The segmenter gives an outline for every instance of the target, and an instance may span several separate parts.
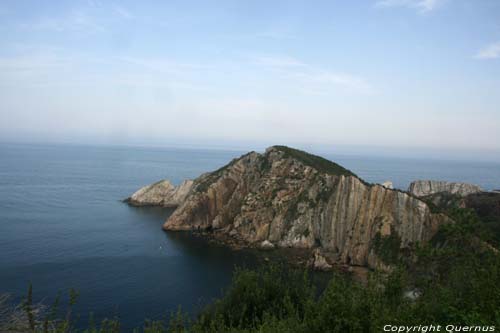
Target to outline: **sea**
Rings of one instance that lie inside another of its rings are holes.
[[[19,302],[32,284],[34,301],[50,305],[60,293],[63,301],[71,288],[78,291],[79,296],[72,312],[77,327],[85,327],[91,315],[96,321],[106,318],[119,318],[125,333],[141,325],[145,319],[165,319],[180,308],[193,315],[216,298],[221,296],[229,284],[235,267],[255,267],[259,262],[258,254],[249,250],[232,250],[187,233],[163,232],[161,226],[173,210],[150,207],[132,208],[121,201],[140,187],[162,179],[170,179],[175,185],[186,179],[192,179],[205,172],[216,169],[246,152],[234,150],[182,148],[161,148],[56,144],[16,144],[0,143],[0,295],[9,294],[11,303]],[[468,182],[480,185],[486,190],[500,188],[500,162],[454,161],[432,159],[325,154],[321,155],[344,166],[369,182],[378,183],[391,180],[396,188],[406,189],[411,181],[417,179],[430,179]]]

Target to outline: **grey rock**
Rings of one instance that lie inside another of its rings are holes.
[[[193,180],[185,180],[177,187],[173,185],[167,180],[163,180],[144,187],[135,192],[133,195],[126,200],[130,205],[139,206],[145,206],[149,205],[154,206],[172,207],[173,208],[179,206],[184,201],[191,189],[193,184]]]
[[[403,293],[404,297],[412,301],[414,301],[418,299],[421,295],[421,291],[417,290],[418,289],[414,289],[412,290],[408,290]]]
[[[479,186],[471,184],[466,183],[448,182],[444,181],[422,180],[418,180],[411,183],[408,190],[410,193],[418,197],[422,197],[430,195],[437,193],[444,192],[461,196],[466,196],[470,194],[475,193],[482,192],[482,190]]]
[[[323,271],[327,271],[331,270],[333,266],[329,264],[327,260],[323,255],[319,249],[317,249],[313,251],[313,255],[310,262],[310,267],[314,269],[314,270]]]
[[[268,240],[264,240],[260,245],[261,248],[264,249],[271,249],[275,248],[274,244],[272,243]]]
[[[381,184],[381,185],[386,188],[388,189],[392,189],[394,188],[393,185],[392,181],[386,181]]]

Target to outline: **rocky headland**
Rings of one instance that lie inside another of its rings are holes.
[[[193,180],[184,180],[179,186],[175,186],[167,180],[162,180],[141,188],[124,201],[134,206],[158,206],[175,208],[184,202],[193,184]]]
[[[495,190],[489,191],[483,191],[479,186],[466,183],[462,183],[439,181],[420,180],[411,183],[408,191],[427,203],[433,212],[448,212],[459,209],[472,210],[477,217],[481,222],[481,227],[491,234],[490,242],[496,246],[500,246],[500,192]]]
[[[416,196],[421,197],[443,192],[451,194],[455,194],[463,197],[474,193],[478,193],[483,191],[479,186],[471,184],[465,183],[452,182],[429,180],[418,180],[411,183],[407,191]]]
[[[284,146],[274,146],[267,149],[263,154],[252,152],[235,159],[225,166],[213,172],[202,175],[184,187],[183,195],[171,200],[176,188],[166,183],[153,184],[136,192],[128,201],[133,204],[144,203],[172,206],[173,202],[178,206],[162,227],[170,231],[199,231],[224,242],[246,247],[254,247],[266,249],[281,248],[301,249],[310,254],[309,264],[317,269],[328,269],[335,265],[346,265],[372,267],[388,267],[393,256],[419,242],[426,242],[434,235],[441,224],[451,222],[446,215],[433,212],[426,203],[412,194],[375,184],[369,184],[350,171],[326,159]]]

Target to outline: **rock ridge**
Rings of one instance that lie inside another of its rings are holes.
[[[470,194],[477,193],[482,191],[481,187],[472,184],[456,182],[439,181],[431,180],[416,180],[409,185],[408,191],[414,195],[418,197],[423,197],[442,192],[458,195],[464,197]]]
[[[324,158],[284,146],[272,146],[262,154],[251,152],[235,159],[225,166],[213,172],[204,174],[194,180],[189,192],[179,206],[164,224],[164,230],[187,230],[208,232],[215,237],[220,236],[246,246],[273,248],[295,248],[311,250],[314,255],[314,265],[323,269],[335,264],[343,264],[373,267],[385,267],[393,256],[388,251],[399,252],[419,242],[428,241],[437,231],[440,224],[451,222],[445,215],[431,212],[426,203],[408,193],[391,189],[377,184],[369,184],[345,168]],[[388,247],[385,243],[396,244]]]

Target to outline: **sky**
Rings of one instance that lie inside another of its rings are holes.
[[[500,0],[484,0],[261,1],[257,0],[183,1],[46,1],[2,0],[0,4],[0,142],[64,142],[154,145],[234,145],[241,143],[355,147],[393,147],[405,150],[500,152]]]

